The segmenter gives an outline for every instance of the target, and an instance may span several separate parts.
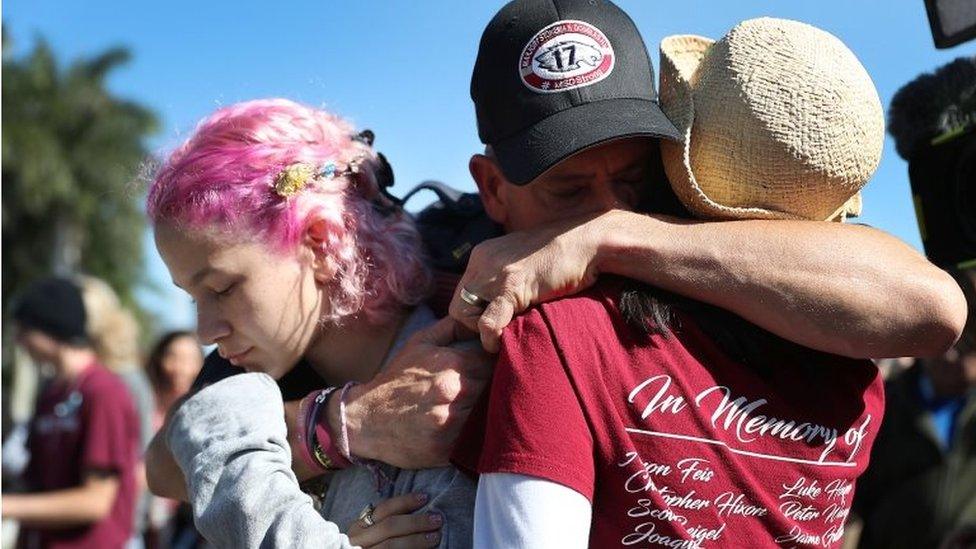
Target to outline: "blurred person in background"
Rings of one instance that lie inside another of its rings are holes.
[[[167,413],[181,397],[188,393],[194,380],[202,368],[204,359],[200,343],[191,331],[171,331],[161,336],[149,353],[145,368],[152,385],[156,405],[152,420],[153,433],[162,428]],[[149,522],[151,542],[146,545],[176,548],[197,547],[201,539],[193,525],[192,511],[188,505],[175,500],[152,496],[149,511]]]
[[[918,359],[906,370],[897,373],[886,383],[887,411],[871,455],[869,467],[859,483],[853,511],[864,522],[858,548],[930,547],[949,546],[971,547],[976,544],[976,397],[976,268],[965,271],[950,271],[963,289],[969,307],[969,316],[963,335],[953,348],[939,357]]]
[[[80,275],[73,278],[81,291],[87,317],[87,330],[90,341],[99,358],[106,367],[120,377],[125,384],[135,405],[139,421],[140,441],[140,451],[136,468],[136,484],[137,490],[133,537],[130,547],[134,549],[142,546],[150,495],[146,480],[143,454],[155,432],[152,422],[155,407],[152,389],[142,368],[139,344],[139,325],[132,312],[123,307],[117,294],[107,282],[92,276]]]
[[[61,278],[49,278],[35,282],[16,299],[13,311],[18,344],[26,350],[37,365],[52,367],[54,375],[39,392],[29,431],[28,446],[31,457],[25,473],[30,493],[2,495],[2,516],[21,523],[18,547],[69,548],[124,548],[132,535],[136,494],[135,471],[139,453],[139,426],[134,404],[123,381],[104,366],[89,337],[85,307],[80,289],[74,282]]]
[[[907,366],[892,369],[886,388],[888,410],[854,505],[855,524],[863,528],[860,537],[849,540],[848,547],[976,547],[976,287],[976,192],[976,57],[968,54],[913,79],[894,94],[888,112],[888,130],[899,154],[908,162],[908,173],[925,253],[932,262],[946,269],[961,287],[968,307],[968,319],[961,337],[951,349],[930,359],[907,360]]]
[[[166,333],[156,342],[148,356],[145,369],[152,386],[156,405],[152,422],[153,432],[157,431],[163,424],[167,413],[176,401],[189,391],[194,380],[202,368],[204,359],[201,346],[195,335],[189,331],[178,330]]]

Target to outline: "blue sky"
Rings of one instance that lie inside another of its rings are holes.
[[[257,97],[281,96],[329,108],[376,132],[378,146],[392,161],[398,182],[394,192],[401,193],[423,179],[438,179],[464,189],[475,189],[467,172],[467,159],[480,148],[468,90],[470,74],[482,29],[503,2],[442,0],[353,0],[264,2],[172,0],[165,2],[6,0],[3,17],[18,53],[32,46],[34,36],[44,36],[62,60],[93,54],[115,45],[129,46],[134,59],[111,78],[110,87],[120,95],[143,102],[159,112],[162,130],[150,140],[151,149],[163,155],[188,135],[197,121],[219,106]],[[657,68],[657,45],[666,35],[691,33],[718,38],[739,21],[762,15],[802,20],[835,34],[853,50],[873,77],[886,108],[895,90],[919,74],[975,50],[972,43],[941,52],[933,47],[922,0],[721,1],[688,0],[677,4],[644,0],[618,0],[640,28]],[[920,244],[908,187],[906,164],[898,157],[889,138],[879,170],[864,192],[865,206],[862,221],[892,233],[919,248]],[[162,316],[166,327],[193,327],[191,303],[168,283],[168,276],[147,236],[146,262],[161,291],[143,291],[145,304]]]

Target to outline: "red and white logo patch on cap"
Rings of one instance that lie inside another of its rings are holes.
[[[519,72],[523,83],[534,91],[544,93],[560,92],[590,85],[600,81],[609,76],[614,67],[615,59],[613,48],[606,36],[597,28],[585,22],[576,20],[563,20],[551,24],[536,33],[525,46],[519,59]]]

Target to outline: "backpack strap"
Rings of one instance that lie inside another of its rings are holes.
[[[456,205],[461,198],[465,193],[441,182],[433,180],[426,180],[416,186],[402,197],[399,201],[401,205],[405,205],[414,195],[421,191],[426,190],[434,192],[437,196],[439,201],[446,206],[451,205]]]

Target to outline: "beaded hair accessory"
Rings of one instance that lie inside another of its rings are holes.
[[[306,163],[298,163],[285,167],[276,177],[273,184],[275,192],[283,198],[287,199],[297,194],[307,187],[309,183],[319,180],[331,180],[337,178],[358,175],[366,158],[365,153],[356,157],[348,163],[345,169],[340,170],[335,161],[330,161],[318,166]],[[376,152],[378,165],[375,170],[375,176],[381,193],[395,205],[399,205],[399,201],[389,193],[388,189],[393,185],[394,179],[392,169],[382,153]],[[372,147],[375,137],[374,133],[368,129],[350,137],[351,140]]]
[[[334,161],[330,161],[320,166],[304,163],[297,163],[286,167],[275,177],[274,186],[275,192],[280,196],[287,199],[297,194],[307,187],[309,183],[318,180],[332,180],[338,177],[343,177],[358,174],[365,155],[360,155],[351,161],[344,170],[339,169]]]

